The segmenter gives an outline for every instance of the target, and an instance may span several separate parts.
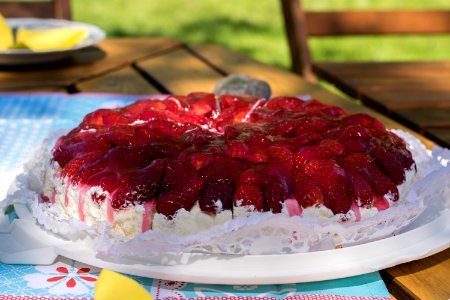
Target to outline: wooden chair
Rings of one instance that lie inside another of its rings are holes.
[[[282,7],[291,54],[293,71],[302,75],[311,82],[315,82],[317,77],[334,85],[342,91],[366,105],[417,131],[445,147],[450,147],[450,50],[448,57],[440,61],[412,61],[390,62],[369,61],[363,62],[313,62],[307,40],[309,36],[364,35],[409,34],[435,34],[450,33],[450,10],[432,11],[361,11],[325,12],[306,12],[302,9],[300,0],[280,0]]]
[[[71,13],[71,9],[70,0],[50,0],[46,1],[0,1],[0,13],[5,17],[21,17],[28,18],[26,17],[43,18],[51,18],[71,20],[72,16]]]
[[[450,11],[337,11],[305,12],[301,6],[301,0],[280,0],[282,8],[290,50],[293,71],[304,76],[307,80],[315,81],[315,73],[320,73],[322,65],[312,63],[311,54],[308,45],[308,36],[362,35],[411,34],[427,34],[450,33]]]

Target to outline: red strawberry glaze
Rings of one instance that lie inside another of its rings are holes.
[[[300,205],[298,203],[296,199],[286,199],[284,203],[285,203],[286,208],[288,211],[289,216],[301,216],[302,214],[302,209]]]
[[[54,190],[51,195],[51,203],[54,204],[55,204],[56,200],[56,193]]]
[[[90,186],[83,184],[84,185],[79,185],[78,207],[79,218],[81,221],[85,221],[85,218],[84,207],[86,195],[90,187]]]
[[[375,201],[374,206],[380,211],[384,210],[388,208],[389,208],[389,204],[388,200],[384,197],[375,197]]]
[[[389,203],[383,196],[388,195],[393,202],[399,199],[397,186],[405,181],[405,171],[414,167],[414,161],[404,142],[397,136],[387,131],[379,121],[365,114],[350,115],[342,109],[313,100],[305,102],[295,97],[276,97],[268,101],[248,96],[223,95],[218,99],[211,93],[195,93],[185,96],[171,96],[162,101],[153,99],[143,100],[119,109],[101,109],[87,115],[79,126],[58,140],[53,150],[53,160],[60,165],[54,176],[64,178],[63,205],[69,206],[69,186],[78,187],[78,216],[83,222],[86,218],[84,210],[85,198],[90,195],[93,201],[100,204],[106,200],[107,220],[114,223],[114,213],[140,204],[144,207],[142,231],[152,228],[152,216],[156,211],[171,220],[181,207],[188,211],[198,203],[203,212],[213,216],[224,210],[232,210],[238,206],[253,207],[255,211],[281,213],[285,207],[290,215],[302,215],[303,208],[325,206],[335,214],[345,214],[352,210],[357,221],[361,220],[361,207],[382,210],[389,208]],[[88,193],[89,187],[99,186],[108,193],[101,195]],[[52,202],[57,202],[56,196],[52,196]]]
[[[114,210],[112,206],[111,200],[113,196],[112,194],[110,197],[106,197],[107,206],[106,209],[107,221],[109,221],[111,223],[115,222],[114,221]]]
[[[72,181],[70,177],[68,178],[67,179],[67,180],[64,192],[64,206],[66,206],[66,208],[69,204],[69,199],[68,195],[70,186]]]
[[[142,232],[144,232],[150,229],[151,229],[152,220],[153,216],[153,212],[155,211],[156,203],[154,199],[147,201],[144,205],[144,211],[142,224],[141,228]]]
[[[357,221],[357,222],[361,220],[361,215],[360,208],[356,203],[356,201],[352,201],[352,203],[351,208],[355,215],[355,221]]]

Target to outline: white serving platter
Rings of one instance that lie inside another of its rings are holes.
[[[185,253],[178,256],[160,256],[144,260],[124,257],[114,260],[99,256],[93,249],[93,241],[89,239],[69,241],[50,233],[37,224],[26,205],[15,203],[14,207],[19,218],[10,223],[5,220],[5,215],[0,218],[0,261],[4,263],[51,264],[59,255],[95,266],[129,274],[160,279],[212,284],[281,284],[327,280],[363,274],[383,269],[406,262],[426,257],[446,249],[450,246],[450,209],[440,211],[437,217],[430,219],[426,214],[420,217],[399,235],[359,245],[330,250],[302,253],[270,255],[250,255],[240,256],[217,254]]]
[[[70,56],[70,55],[79,50],[97,44],[105,38],[105,32],[96,26],[84,23],[65,20],[55,19],[20,18],[7,18],[6,21],[13,29],[22,28],[40,30],[67,27],[73,27],[86,29],[88,33],[86,37],[78,44],[73,47],[61,50],[45,51],[36,52],[28,49],[16,49],[0,50],[0,65],[6,65],[10,66],[48,63],[57,61]]]

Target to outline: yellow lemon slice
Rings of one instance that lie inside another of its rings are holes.
[[[16,41],[17,46],[24,46],[34,51],[40,51],[61,50],[71,48],[80,43],[87,35],[87,30],[80,28],[58,28],[46,30],[31,30],[19,28],[17,32]]]
[[[13,46],[14,42],[13,34],[12,30],[6,21],[0,13],[0,50],[4,50],[8,49]]]
[[[121,300],[125,299],[142,300],[153,300],[153,297],[138,283],[130,278],[115,272],[105,269],[100,272],[95,288],[95,300]]]

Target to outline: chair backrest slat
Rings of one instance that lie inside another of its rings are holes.
[[[367,35],[404,34],[433,34],[450,33],[450,10],[430,11],[411,10],[381,11],[344,11],[306,12],[302,9],[301,0],[280,0],[284,19],[285,27],[290,48],[292,67],[293,71],[302,75],[308,80],[315,81],[315,77],[312,68],[313,64],[308,44],[308,36]]]
[[[332,35],[349,35],[392,34],[427,34],[450,33],[450,11],[344,11],[342,12],[307,12],[306,17],[307,27],[309,35],[317,36]]]
[[[54,0],[50,1],[0,1],[0,12],[3,16],[8,17],[21,17],[25,18],[29,17],[38,18],[48,18],[65,19],[70,20],[72,16],[71,15],[71,11],[70,0]]]

